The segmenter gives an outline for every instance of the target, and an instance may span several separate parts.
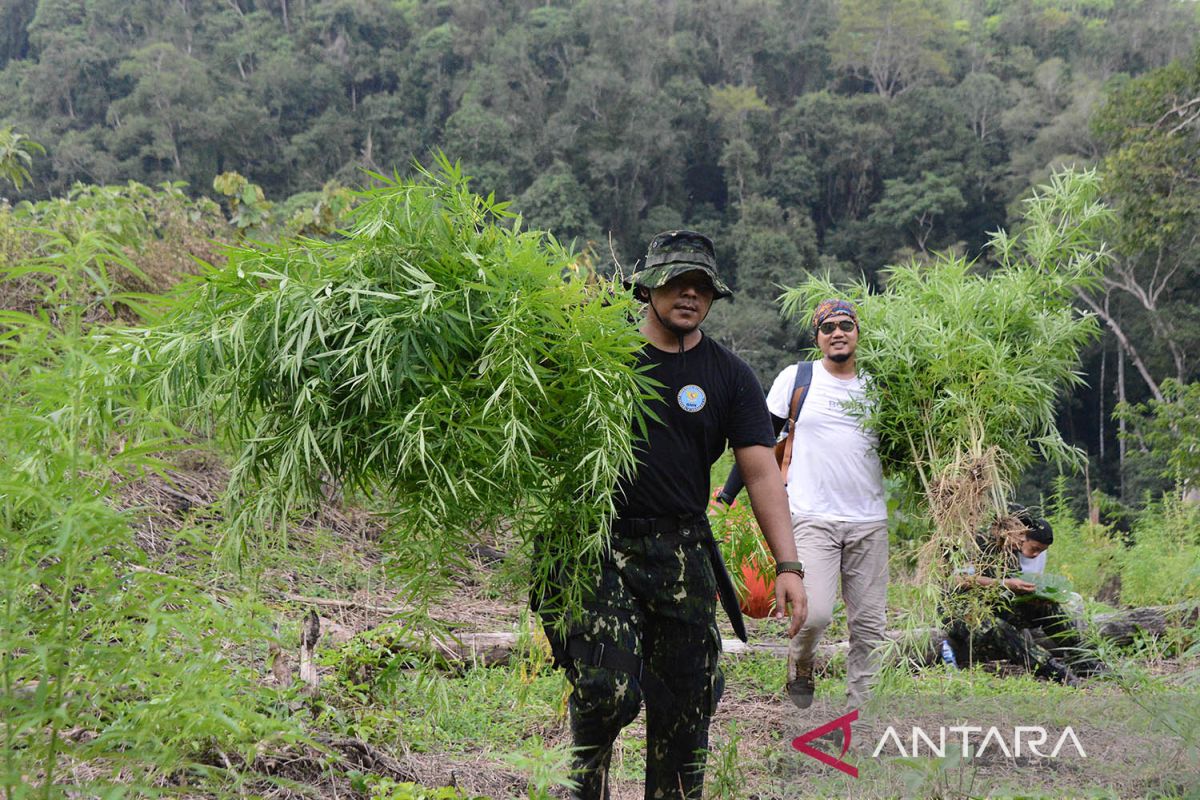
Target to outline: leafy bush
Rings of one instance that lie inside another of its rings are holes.
[[[149,298],[131,293],[162,291],[184,276],[196,272],[196,259],[214,260],[219,251],[218,241],[230,233],[216,205],[209,200],[192,200],[183,192],[183,183],[165,183],[156,189],[132,182],[122,186],[75,185],[66,196],[34,203],[22,202],[15,209],[0,205],[0,269],[8,269],[2,308],[28,311],[62,302],[83,303],[85,320],[112,319],[118,310],[112,305],[117,294],[125,302],[119,310],[127,312],[141,307]],[[17,268],[37,260],[31,271]],[[72,287],[59,285],[66,279]]]
[[[44,279],[53,292],[52,314],[0,313],[0,732],[0,784],[6,798],[65,796],[69,783],[97,794],[107,785],[157,781],[152,773],[184,770],[213,761],[218,751],[252,760],[257,746],[275,737],[295,737],[291,723],[274,719],[270,696],[259,689],[252,673],[228,659],[226,640],[266,634],[237,603],[220,604],[193,585],[150,571],[113,496],[113,485],[158,466],[147,453],[169,445],[173,429],[154,414],[142,414],[139,387],[129,383],[108,330],[89,321],[90,303],[73,301],[94,295],[104,265],[122,258],[110,241],[87,234],[62,248],[7,270],[5,274]]]
[[[1050,519],[1054,532],[1054,543],[1048,552],[1048,567],[1065,576],[1083,597],[1096,598],[1117,572],[1122,552],[1122,545],[1107,527],[1076,521],[1066,514],[1057,514]]]
[[[1119,560],[1121,580],[1121,599],[1126,604],[1135,606],[1192,602],[1200,597],[1200,509],[1193,504],[1167,499],[1149,507],[1139,519],[1133,533],[1133,544],[1122,551]]]
[[[817,277],[784,292],[784,312],[803,325],[820,299],[847,294],[859,304],[863,332],[858,351],[859,365],[871,376],[869,424],[879,436],[879,451],[886,473],[901,479],[933,522],[933,534],[924,549],[923,563],[948,577],[956,559],[978,559],[973,535],[1006,508],[1013,482],[1037,454],[1060,463],[1073,463],[1080,455],[1064,443],[1056,427],[1056,401],[1062,389],[1079,383],[1078,350],[1097,333],[1095,321],[1076,312],[1071,303],[1076,290],[1097,280],[1104,253],[1094,237],[1108,215],[1098,199],[1098,179],[1094,172],[1060,174],[1027,202],[1023,227],[1012,235],[998,232],[988,246],[998,266],[990,271],[952,254],[940,254],[928,263],[915,262],[886,270],[884,290],[872,293],[865,284],[845,290]]]
[[[1133,606],[1169,604],[1194,601],[1200,593],[1200,509],[1176,498],[1169,497],[1151,505],[1135,520],[1130,532],[1123,537],[1106,526],[1076,521],[1062,508],[1050,516],[1056,538],[1049,552],[1049,565],[1069,579],[1076,590],[1086,597],[1096,598],[1106,590],[1119,588],[1119,600],[1122,605]]]
[[[346,238],[329,243],[307,240],[233,249],[226,267],[211,270],[182,296],[177,312],[149,335],[148,346],[161,371],[156,386],[167,403],[192,410],[229,433],[240,455],[231,475],[237,529],[232,546],[264,518],[282,522],[294,510],[323,500],[326,483],[342,484],[391,504],[391,544],[411,597],[423,602],[450,586],[449,566],[466,566],[470,542],[502,525],[513,532],[533,560],[535,587],[561,586],[569,603],[578,602],[581,574],[591,569],[602,544],[617,478],[633,466],[633,428],[650,394],[633,361],[643,341],[634,322],[635,304],[625,291],[596,280],[571,279],[572,256],[544,234],[518,230],[503,203],[471,193],[461,172],[442,158],[439,173],[404,182],[377,176],[382,186],[363,193]]]
[[[320,665],[332,668],[341,680],[353,689],[360,690],[388,689],[387,678],[397,670],[422,665],[433,660],[432,654],[420,650],[419,635],[401,622],[389,622],[360,633],[339,647],[321,651],[319,658]]]
[[[1132,429],[1124,435],[1136,452],[1152,455],[1161,465],[1161,475],[1175,482],[1176,487],[1184,488],[1200,486],[1200,382],[1183,384],[1168,378],[1162,383],[1163,401],[1152,399],[1143,404],[1118,406],[1115,415],[1129,422]]]

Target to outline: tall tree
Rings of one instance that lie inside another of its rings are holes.
[[[1095,119],[1096,134],[1111,148],[1104,161],[1105,193],[1119,220],[1115,233],[1115,252],[1104,277],[1104,292],[1120,302],[1119,312],[1092,294],[1082,297],[1113,331],[1152,394],[1159,402],[1164,398],[1159,384],[1166,375],[1184,385],[1197,374],[1195,353],[1200,346],[1200,253],[1196,252],[1200,236],[1200,53],[1185,62],[1178,62],[1128,82],[1112,94]],[[1147,349],[1144,335],[1134,337],[1128,329],[1132,325],[1151,333],[1153,345]],[[1156,358],[1148,350],[1168,356]]]
[[[37,4],[36,0],[0,0],[0,70],[9,62],[27,57],[29,44],[27,28],[35,13]]]
[[[767,115],[770,110],[754,86],[722,86],[710,87],[708,99],[710,115],[718,125],[723,143],[720,164],[726,171],[726,179],[731,189],[730,194],[740,203],[744,202],[747,192],[757,187],[747,185],[756,176],[758,164],[758,152],[751,143],[750,119],[752,115]]]
[[[948,52],[951,48],[949,14],[940,2],[925,0],[844,0],[840,6],[840,19],[828,45],[834,67],[869,82],[878,95],[889,98],[919,85],[931,83],[949,73]]]
[[[833,248],[831,240],[834,233],[867,216],[882,187],[882,172],[892,160],[890,156],[895,144],[888,123],[887,101],[877,95],[863,94],[846,97],[825,92],[802,95],[781,117],[779,166],[803,169],[807,164],[815,168],[816,197],[808,208],[827,252],[845,259],[857,259],[861,254],[855,245]]]
[[[919,181],[912,182],[901,179],[885,180],[883,195],[873,208],[870,219],[881,225],[902,230],[912,238],[912,242],[922,255],[928,255],[927,244],[936,227],[965,208],[966,204],[960,191],[949,178],[926,171]]]
[[[135,164],[150,165],[151,174],[158,172],[164,176],[172,172],[195,178],[199,160],[208,145],[220,138],[223,131],[215,130],[207,112],[216,95],[215,88],[202,63],[180,51],[172,44],[161,43],[150,45],[135,52],[117,68],[117,75],[132,82],[133,88],[129,95],[113,103],[109,113],[110,124],[117,130],[120,144]],[[185,155],[190,163],[185,169]]]
[[[600,238],[599,229],[594,225],[588,204],[588,196],[584,187],[576,178],[565,163],[559,162],[541,174],[520,196],[515,203],[516,210],[523,215],[526,227],[549,231],[563,243],[575,242],[577,247],[581,247],[589,241],[598,242]]]

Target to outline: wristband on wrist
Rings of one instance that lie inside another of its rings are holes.
[[[805,576],[805,570],[803,562],[797,561],[781,561],[776,563],[775,569],[776,577],[784,573],[792,573],[798,575],[802,580]]]

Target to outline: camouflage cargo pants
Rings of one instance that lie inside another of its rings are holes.
[[[1023,666],[1035,675],[1065,682],[1072,677],[1063,656],[1080,648],[1080,643],[1069,623],[1054,603],[1034,601],[1013,604],[997,612],[993,619],[975,628],[970,628],[960,620],[954,620],[947,627],[947,637],[960,664],[966,664],[970,661],[1006,660]],[[1042,644],[1033,635],[1034,629],[1040,629],[1055,645],[1053,651]]]
[[[715,621],[716,581],[704,542],[671,534],[654,533],[637,537],[614,537],[611,554],[605,559],[593,598],[585,604],[585,614],[572,629],[572,635],[592,646],[615,647],[636,655],[657,680],[641,680],[625,671],[575,661],[568,673],[574,688],[568,703],[574,743],[578,750],[575,777],[581,785],[576,796],[590,800],[608,797],[608,776],[613,744],[621,729],[633,721],[645,700],[647,742],[645,798],[699,798],[702,790],[709,724],[723,685],[718,665],[720,640]],[[700,535],[710,535],[704,525]]]

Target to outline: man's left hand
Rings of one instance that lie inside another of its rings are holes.
[[[774,616],[782,618],[785,609],[790,610],[790,622],[788,630],[789,639],[797,634],[807,618],[808,608],[807,595],[803,580],[798,574],[790,572],[783,572],[775,578],[775,609]]]

